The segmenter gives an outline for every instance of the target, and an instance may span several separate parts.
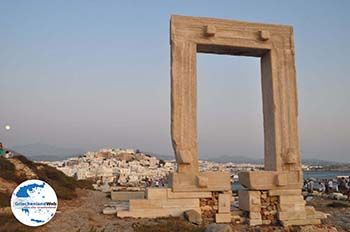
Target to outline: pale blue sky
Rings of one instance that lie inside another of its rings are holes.
[[[294,25],[299,102],[299,118],[301,149],[304,157],[350,161],[350,100],[349,55],[350,53],[350,1],[275,1],[0,1],[0,138],[9,146],[35,143],[39,142],[64,147],[73,147],[93,150],[103,147],[132,147],[163,154],[172,154],[170,139],[170,76],[169,19],[171,14],[213,17],[270,23]],[[253,157],[263,157],[262,114],[259,60],[255,58],[220,56],[198,54],[199,113],[199,131],[200,153],[205,156],[226,155],[243,155]],[[13,129],[6,134],[4,124],[10,124]]]

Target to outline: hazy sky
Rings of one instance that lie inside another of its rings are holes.
[[[299,122],[302,157],[350,161],[350,78],[349,74],[350,34],[350,1],[157,1],[0,1],[0,139],[8,146],[41,143],[93,150],[104,147],[130,147],[168,155],[173,153],[170,140],[170,68],[169,19],[171,14],[201,16],[294,25],[299,103]],[[198,54],[199,134],[200,153],[205,156],[228,155],[241,155],[253,157],[263,157],[263,143],[261,91],[259,59],[255,58],[237,57]],[[11,124],[11,132],[5,132],[4,124]]]

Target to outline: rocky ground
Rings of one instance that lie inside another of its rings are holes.
[[[313,206],[318,210],[323,212],[329,214],[327,219],[326,219],[322,222],[327,225],[332,225],[336,227],[338,231],[350,231],[350,202],[348,201],[340,201],[317,197],[313,197],[313,199],[312,200],[308,202],[308,204]]]
[[[186,232],[202,232],[206,231],[207,225],[196,226],[188,222],[182,218],[138,219],[133,219],[129,218],[125,219],[118,218],[114,215],[103,215],[102,210],[112,201],[104,193],[92,190],[76,188],[78,185],[83,187],[89,183],[81,183],[76,181],[53,168],[40,164],[35,164],[21,156],[10,160],[0,159],[0,232],[27,232],[49,232],[53,231],[58,232],[110,232],[114,231],[137,232],[152,232],[150,231],[165,232],[177,231]],[[53,219],[45,225],[37,228],[28,227],[21,224],[15,219],[9,207],[9,203],[10,195],[13,190],[20,182],[33,176],[34,175],[45,180],[55,187],[59,200],[58,211]],[[266,232],[270,231],[301,232],[305,232],[350,231],[350,202],[346,201],[341,201],[315,196],[308,199],[308,204],[313,205],[316,209],[330,215],[324,220],[322,225],[316,226],[292,227],[288,228],[267,226],[262,226],[250,227],[245,224],[234,224],[230,225],[232,231],[243,232]],[[122,207],[123,203],[119,201],[118,206]]]
[[[102,210],[110,201],[106,194],[100,192],[88,190],[78,190],[79,199],[65,201],[61,201],[59,207],[59,211],[51,222],[46,225],[35,230],[41,232],[55,231],[59,232],[74,231],[100,231],[107,232],[112,231],[139,232],[143,231],[147,232],[154,231],[160,232],[164,231],[197,231],[195,232],[205,231],[206,226],[196,226],[191,224],[180,218],[144,219],[122,219],[118,218],[114,215],[102,215]],[[232,224],[231,226],[233,231],[242,232],[259,232],[257,231],[266,232],[270,231],[303,232],[350,231],[350,204],[342,202],[315,197],[308,203],[314,206],[319,210],[329,214],[329,217],[324,221],[323,225],[317,226],[291,227],[289,228],[265,226],[248,227],[247,225]]]
[[[114,215],[105,215],[101,212],[110,201],[106,194],[98,191],[77,189],[78,198],[71,200],[60,200],[58,210],[54,218],[47,224],[39,228],[17,227],[15,231],[56,232],[99,232],[110,232],[114,231],[119,232],[149,232],[153,231],[162,232],[174,231],[189,232],[205,232],[206,225],[199,226],[193,225],[181,218],[142,219],[124,219],[118,218]],[[231,224],[232,231],[243,232],[266,232],[270,231],[301,232],[305,232],[350,231],[350,204],[333,200],[314,197],[308,204],[315,206],[319,210],[329,214],[329,217],[324,221],[323,225],[317,226],[292,227],[288,228],[267,226],[262,226],[250,227],[247,225]],[[19,223],[10,216],[9,220],[13,220],[13,223]],[[14,231],[10,229],[2,231]],[[0,209],[0,218],[2,213]]]

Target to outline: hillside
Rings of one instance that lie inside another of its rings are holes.
[[[78,194],[76,193],[77,188],[91,188],[91,183],[88,181],[78,181],[71,177],[66,176],[65,174],[58,170],[45,164],[35,163],[20,155],[21,156],[14,156],[13,158],[7,159],[0,157],[0,231],[25,231],[29,228],[19,224],[12,214],[8,207],[10,206],[10,198],[13,191],[17,185],[26,180],[31,179],[40,179],[50,184],[55,189],[58,199],[63,200],[68,200],[77,198]]]

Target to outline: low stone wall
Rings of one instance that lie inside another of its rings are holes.
[[[209,222],[214,222],[215,220],[215,216],[218,209],[218,194],[214,193],[213,192],[213,196],[210,198],[201,198],[200,201],[200,205],[202,216],[204,221]]]
[[[301,194],[301,189],[290,189],[258,190],[251,190],[243,189],[239,191],[239,208],[249,213],[249,225],[253,226],[258,225],[265,225],[282,224],[283,226],[296,225],[321,224],[321,219],[325,219],[326,215],[316,211],[312,206],[307,206]]]
[[[268,191],[260,191],[261,193],[261,210],[262,224],[266,225],[270,225],[270,224],[274,225],[278,224],[278,205],[279,201],[277,196],[269,196]]]

